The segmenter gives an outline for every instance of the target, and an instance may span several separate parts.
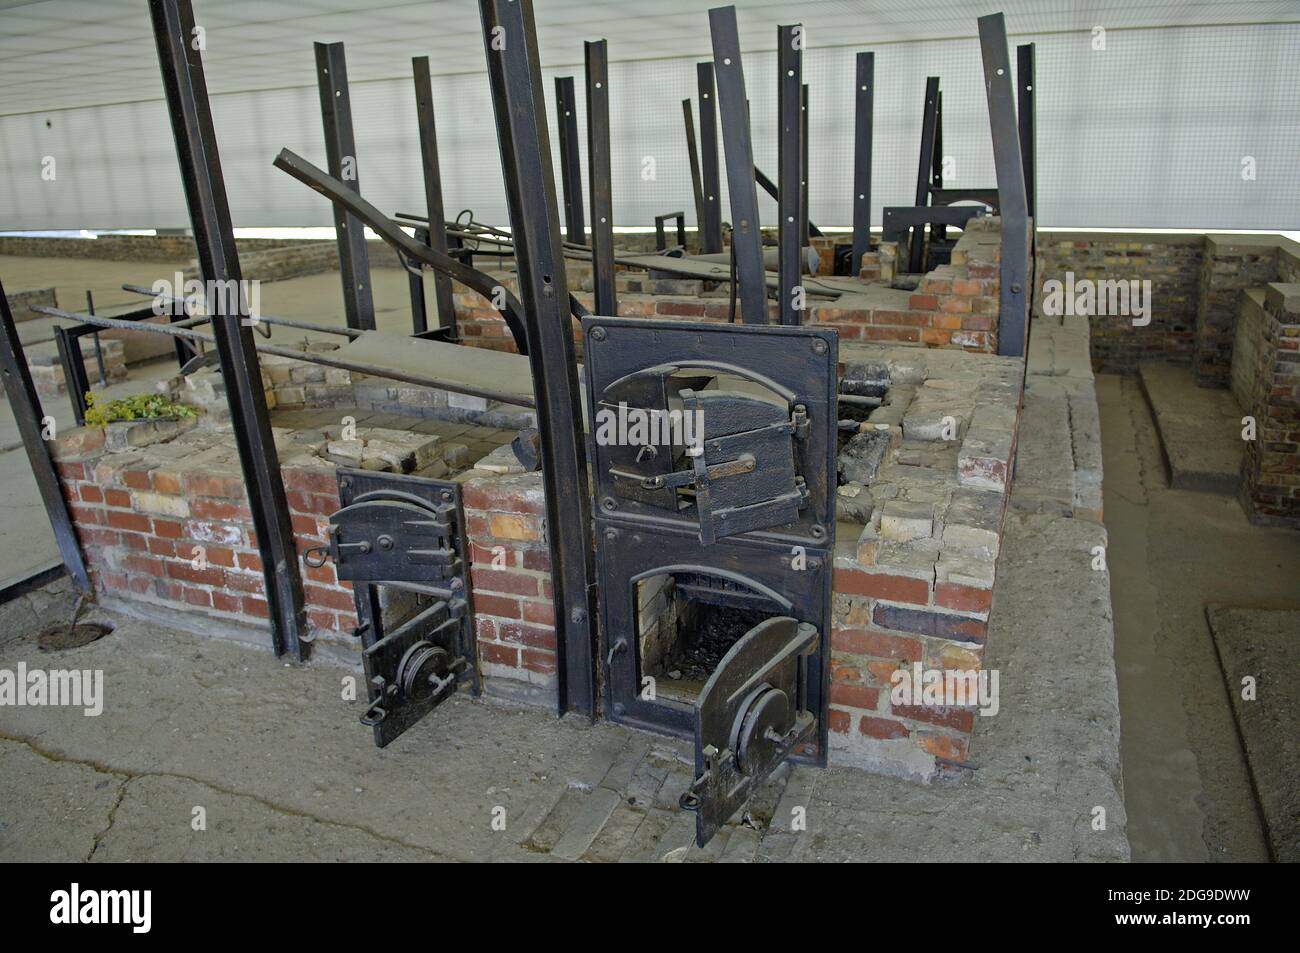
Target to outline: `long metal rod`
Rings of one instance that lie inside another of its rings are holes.
[[[358,329],[323,326],[308,322],[259,313],[256,321],[270,325],[345,336],[352,338],[360,337],[364,332]],[[128,283],[121,285],[122,289],[131,292],[145,294],[167,300],[188,307],[192,305],[202,306],[203,301],[172,294],[160,294],[152,289]],[[187,328],[210,322],[210,316],[201,314],[186,320],[173,323],[173,327]],[[60,317],[67,315],[57,313],[59,309],[49,309],[44,312]],[[173,313],[188,313],[176,308]],[[92,311],[89,316],[94,316]]]
[[[699,119],[702,184],[705,206],[705,214],[700,226],[700,252],[706,254],[723,252],[721,205],[721,190],[714,69],[712,62],[697,63],[697,87],[699,99]]]
[[[935,139],[940,77],[930,76],[926,82],[922,129],[914,206],[923,207],[929,205],[929,184],[935,147]],[[923,269],[925,230],[923,226],[919,226],[912,232],[909,255],[909,272],[918,273]]]
[[[742,322],[761,324],[768,323],[766,290],[748,108],[735,7],[712,8],[709,13],[717,91],[722,122],[732,221],[731,241],[735,249]]]
[[[575,84],[572,76],[555,78],[556,102],[566,240],[571,243],[586,244],[577,110]]]
[[[697,141],[691,100],[687,98],[682,100],[683,117],[687,142],[688,156],[698,233],[702,236],[707,214]]]
[[[607,43],[604,39],[584,44],[586,88],[588,153],[588,175],[591,203],[592,259],[595,314],[617,317],[613,232],[613,219]]]
[[[533,407],[536,401],[515,394],[457,381],[450,381],[428,375],[415,374],[386,366],[334,356],[329,352],[310,352],[275,345],[255,344],[257,352],[409,383],[441,389],[518,406]],[[106,328],[122,329],[167,335],[175,338],[212,344],[216,343],[212,334],[178,324],[139,324],[103,316],[72,312],[47,306],[33,306],[49,316],[91,324]],[[271,319],[264,316],[260,320],[321,333],[361,335],[366,332],[317,326],[285,319]]]
[[[822,234],[809,217],[810,149],[810,123],[809,90],[808,84],[802,84],[800,94],[801,156],[800,200],[801,214],[800,232],[802,245],[808,246],[812,236]]]
[[[933,194],[936,189],[942,190],[943,186],[943,96],[941,89],[936,96],[934,125],[935,123],[934,146],[931,159],[931,172],[926,204],[933,205]],[[946,241],[946,226],[942,223],[932,223],[930,227],[931,243]]]
[[[1017,74],[1018,108],[1017,112],[1020,146],[1024,168],[1027,214],[1036,221],[1036,110],[1035,106],[1036,50],[1034,43],[1017,46]]]
[[[571,710],[594,716],[595,581],[591,540],[592,518],[574,340],[568,312],[563,303],[568,295],[542,89],[536,34],[531,0],[480,0],[485,47],[521,292],[535,345],[530,351],[542,453],[558,651],[560,713]],[[503,43],[494,42],[498,27]]]
[[[35,389],[13,316],[2,284],[0,284],[0,372],[9,404],[20,434],[64,565],[77,588],[84,593],[90,591],[91,585],[67,503],[63,495],[54,461],[42,433],[44,416],[39,397]]]
[[[445,256],[449,252],[446,230],[433,224],[445,222],[445,212],[442,188],[431,75],[428,56],[420,56],[412,59],[414,84],[416,96],[423,178],[427,212],[430,224],[426,232],[428,246]],[[436,270],[433,279],[440,327],[453,337],[458,334],[451,279]]]
[[[855,72],[855,103],[853,232],[852,236],[853,254],[852,275],[857,276],[861,272],[863,256],[871,250],[870,231],[874,106],[874,52],[860,52],[856,55]]]
[[[778,239],[779,249],[779,306],[780,324],[797,325],[802,323],[802,302],[797,300],[803,268],[801,251],[803,244],[803,172],[802,27],[797,25],[778,26],[778,149],[779,209]]]
[[[275,653],[305,658],[307,629],[298,556],[252,334],[239,315],[221,312],[213,313],[212,329],[233,422],[233,428],[263,567],[266,597]],[[201,273],[207,281],[242,289],[241,275],[205,82],[201,52],[193,41],[195,25],[191,0],[149,0],[161,71]],[[225,309],[229,295],[217,295],[219,309]]]
[[[1028,323],[1027,292],[1029,254],[1028,215],[1024,173],[1015,107],[1015,93],[1008,51],[1004,17],[1000,13],[980,17],[978,22],[1002,225],[1000,271],[1000,302],[998,328],[998,354],[1009,356],[1024,356],[1027,352]]]
[[[780,203],[780,190],[777,184],[766,175],[760,167],[755,166],[753,172],[757,187],[762,189],[773,199]],[[807,196],[805,187],[807,180],[806,174],[801,182],[800,189],[805,207],[805,226],[802,230],[804,246],[809,244],[809,238],[814,236],[819,237],[824,234],[812,221],[807,220],[806,209]],[[801,92],[801,116],[806,116],[807,83]],[[802,161],[806,164],[808,157],[807,142],[805,138]],[[803,122],[803,134],[807,136],[807,124]]]
[[[329,173],[356,192],[360,191],[356,149],[343,43],[314,43],[318,85]],[[346,319],[349,328],[372,329],[376,327],[370,280],[370,269],[363,224],[344,210],[335,205],[334,214]]]

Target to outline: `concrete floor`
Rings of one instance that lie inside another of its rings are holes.
[[[1300,606],[1300,536],[1293,531],[1251,526],[1235,498],[1211,493],[1169,489],[1153,417],[1135,379],[1104,375],[1097,377],[1105,469],[1105,508],[1122,725],[1121,748],[1129,831],[1134,861],[1267,861],[1263,832],[1205,612],[1208,603],[1279,608]]]

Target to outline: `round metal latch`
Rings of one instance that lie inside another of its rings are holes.
[[[783,691],[764,684],[753,691],[738,712],[731,742],[740,770],[749,775],[761,774],[769,769],[780,756],[779,746],[793,728],[795,719],[789,696]]]
[[[406,699],[417,702],[428,699],[438,688],[448,669],[450,658],[445,650],[428,642],[422,641],[412,646],[403,657],[397,670],[397,681]]]

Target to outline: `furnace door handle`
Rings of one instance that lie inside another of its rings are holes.
[[[693,486],[697,484],[698,476],[695,470],[678,470],[668,474],[647,477],[642,474],[615,468],[611,468],[609,472],[615,478],[636,481],[645,489],[660,489]],[[750,454],[746,453],[731,461],[711,465],[704,468],[704,474],[709,481],[753,472],[756,468],[756,459]]]

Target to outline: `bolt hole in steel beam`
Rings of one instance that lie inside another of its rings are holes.
[[[993,147],[1000,213],[1002,218],[998,336],[998,354],[1006,356],[1023,356],[1027,355],[1028,311],[1029,224],[1023,162],[1020,147],[1020,136],[1015,107],[1015,91],[1011,73],[1004,17],[1001,13],[980,17],[978,24]]]
[[[717,93],[723,129],[725,163],[727,170],[732,222],[732,244],[735,253],[742,321],[746,323],[768,324],[765,269],[763,262],[749,115],[735,7],[712,8],[709,13]]]
[[[520,296],[526,315],[542,454],[557,636],[558,710],[595,714],[594,648],[595,586],[591,541],[591,509],[574,341],[565,302],[567,287],[531,0],[480,0],[484,44],[519,276]]]
[[[233,423],[233,428],[264,571],[265,591],[276,654],[306,658],[308,636],[296,546],[251,330],[238,314],[223,313],[226,295],[219,298],[211,323]],[[161,73],[201,272],[207,282],[223,281],[230,287],[243,288],[204,74],[201,51],[192,46],[195,24],[191,0],[149,0]]]

